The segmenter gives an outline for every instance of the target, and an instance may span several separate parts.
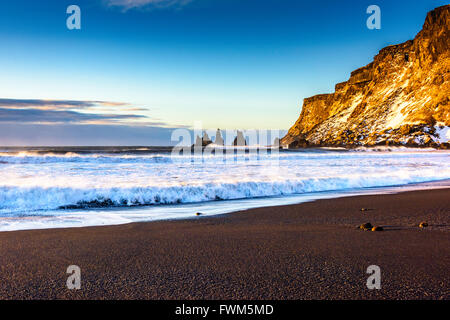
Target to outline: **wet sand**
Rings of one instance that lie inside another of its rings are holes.
[[[200,217],[188,220],[150,222],[115,226],[0,232],[0,299],[446,299],[450,297],[450,189],[405,192],[400,194],[360,196],[317,201],[294,205],[253,209],[214,217]],[[68,265],[78,265],[81,269],[81,290],[68,290],[66,286]],[[368,290],[366,268],[372,264],[381,267],[381,290]],[[382,226],[386,231],[376,232],[358,230],[356,226],[366,222]],[[425,220],[431,226],[422,230],[416,225]],[[365,212],[361,208],[372,209]]]

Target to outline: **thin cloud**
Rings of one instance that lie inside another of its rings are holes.
[[[113,7],[120,7],[125,11],[136,8],[152,7],[155,8],[165,8],[172,7],[179,8],[193,1],[194,0],[104,0],[108,6]]]
[[[106,114],[97,114],[83,113],[72,111],[59,111],[35,109],[12,109],[0,108],[0,122],[35,123],[86,123],[100,121],[116,121],[133,120],[145,118],[143,115],[128,115]]]
[[[165,127],[170,125],[160,120],[149,116],[149,109],[121,102],[101,101],[58,100],[24,99],[10,99],[0,98],[0,123],[4,124],[7,123],[27,123],[51,125],[58,124],[84,124],[107,125],[125,125],[158,126]]]
[[[10,99],[0,98],[0,107],[16,109],[17,108],[28,108],[43,109],[47,110],[52,109],[58,110],[59,109],[84,109],[102,106],[116,107],[119,106],[127,106],[128,104],[119,102],[97,101],[89,101],[67,100],[53,100],[31,99]]]

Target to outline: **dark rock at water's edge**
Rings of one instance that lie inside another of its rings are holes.
[[[305,148],[310,146],[308,141],[306,140],[304,136],[301,135],[296,137],[286,146],[290,149],[303,148]]]
[[[450,103],[450,5],[444,5],[428,13],[422,29],[413,40],[384,48],[376,55],[373,62],[352,72],[348,81],[337,84],[334,93],[318,95],[305,99],[299,119],[280,142],[286,148],[328,147],[391,146],[449,148]]]
[[[114,202],[110,199],[95,199],[97,200],[87,201],[81,201],[76,204],[72,205],[69,205],[61,206],[57,209],[68,210],[78,209],[99,208],[108,208],[115,207],[128,206],[128,204],[125,200],[121,203],[118,203]]]

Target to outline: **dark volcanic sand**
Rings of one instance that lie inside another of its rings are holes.
[[[200,217],[192,220],[139,223],[116,226],[5,232],[0,232],[0,297],[4,299],[18,298],[23,299],[221,299],[450,299],[450,189],[408,192],[392,195],[360,196],[318,201],[295,205],[255,209],[210,218]],[[66,289],[66,267],[72,264],[80,266],[82,274],[82,289],[75,291]],[[366,268],[373,264],[380,266],[382,274],[382,290],[368,290],[366,286]],[[355,226],[368,221],[386,228],[384,232],[358,231]],[[417,226],[423,219],[430,224],[429,228],[420,230]],[[373,209],[367,212],[360,212],[362,207]]]

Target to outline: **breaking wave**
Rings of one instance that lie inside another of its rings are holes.
[[[335,177],[305,178],[301,179],[280,181],[240,181],[224,183],[186,184],[163,186],[146,186],[102,188],[48,187],[0,186],[0,212],[4,216],[13,215],[18,212],[24,212],[45,210],[119,207],[144,206],[167,204],[194,203],[210,201],[241,199],[309,193],[328,191],[336,191],[359,188],[391,186],[447,179],[450,179],[450,169],[438,171],[430,169],[412,173],[408,171],[398,171],[382,175],[377,174],[351,175]]]

